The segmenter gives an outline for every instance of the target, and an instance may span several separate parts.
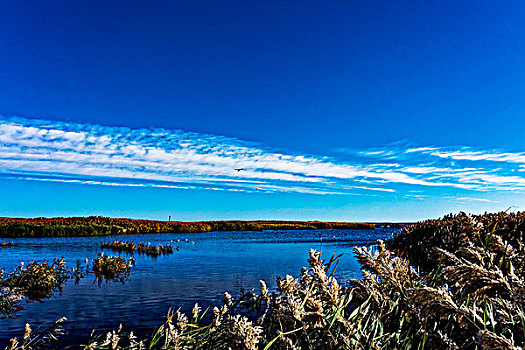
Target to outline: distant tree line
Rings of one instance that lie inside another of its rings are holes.
[[[188,222],[143,220],[122,218],[113,218],[97,216],[84,217],[26,218],[0,218],[0,237],[14,238],[19,237],[55,237],[78,236],[97,236],[133,234],[170,233],[190,233],[224,231],[252,231],[275,230],[306,230],[329,229],[373,229],[376,225],[365,223],[304,221],[212,221]]]

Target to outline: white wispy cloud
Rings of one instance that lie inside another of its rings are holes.
[[[467,148],[463,148],[456,150],[451,150],[429,147],[425,147],[421,148],[417,148],[406,151],[409,152],[422,152],[430,154],[437,157],[446,158],[457,160],[483,161],[506,162],[525,164],[525,153],[521,152],[516,153],[510,152],[487,151],[481,150],[474,150]]]
[[[463,197],[458,197],[457,200],[464,201],[469,201],[486,202],[496,202],[488,199],[482,198],[481,198]]]
[[[411,194],[407,194],[403,196],[406,198],[420,200],[424,200],[429,197],[427,195]]]
[[[395,190],[388,188],[383,188],[377,187],[371,188],[373,187],[359,186],[354,186],[354,188],[358,189],[362,189],[374,191],[387,192],[396,192]]]
[[[428,146],[420,147],[394,146],[381,149],[348,151],[356,157],[341,158],[277,151],[266,146],[223,136],[165,129],[136,129],[30,119],[0,116],[0,174],[36,180],[107,186],[123,186],[218,190],[256,192],[292,192],[308,194],[354,194],[379,192],[386,196],[411,188],[434,189],[438,188],[484,192],[494,190],[525,191],[525,178],[513,172],[512,163],[517,170],[522,170],[525,154],[518,153],[475,150],[463,147],[456,149]],[[406,196],[421,200],[425,194]],[[486,163],[499,163],[498,169]]]
[[[432,151],[438,149],[434,147],[419,147],[417,148],[410,148],[405,151],[405,153],[421,152]]]

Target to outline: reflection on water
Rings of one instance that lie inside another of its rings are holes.
[[[99,286],[94,276],[90,274],[77,285],[70,280],[64,287],[62,292],[44,301],[25,304],[17,319],[0,319],[0,345],[5,344],[8,339],[23,332],[25,323],[30,323],[33,329],[51,323],[64,316],[68,319],[64,324],[70,338],[86,340],[93,328],[104,329],[117,328],[121,322],[124,327],[149,333],[155,327],[161,324],[170,307],[180,307],[188,313],[196,302],[204,306],[221,303],[224,291],[234,294],[242,287],[259,289],[259,280],[265,280],[270,289],[275,288],[275,277],[284,274],[299,275],[301,267],[306,266],[309,248],[319,250],[322,242],[324,258],[329,258],[332,253],[343,254],[338,267],[337,277],[344,280],[359,277],[361,272],[352,252],[353,247],[374,244],[376,240],[391,237],[392,230],[371,230],[268,231],[260,232],[226,232],[98,237],[74,237],[31,239],[14,239],[15,246],[0,250],[0,268],[9,271],[20,263],[64,256],[68,266],[74,266],[77,260],[94,259],[103,251],[105,255],[117,255],[112,250],[99,248],[102,242],[116,240],[162,244],[169,243],[181,249],[173,254],[154,258],[135,253],[135,264],[130,277],[124,285],[118,282],[103,283]],[[127,258],[128,253],[120,253]]]

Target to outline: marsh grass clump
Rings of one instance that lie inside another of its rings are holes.
[[[157,257],[161,255],[165,255],[172,254],[174,250],[172,246],[168,243],[165,245],[151,245],[148,243],[140,243],[137,245],[133,242],[127,242],[115,240],[111,243],[105,242],[101,244],[101,248],[111,249],[116,252],[120,252],[124,251],[133,254],[135,250],[139,253],[154,257]]]
[[[130,253],[134,253],[134,252],[136,248],[136,244],[133,242],[127,242],[115,240],[111,243],[105,242],[101,243],[101,248],[105,248],[110,249],[117,252],[121,252],[124,251]]]
[[[0,269],[0,318],[11,317],[16,317],[18,312],[23,309],[22,304],[23,300],[30,301],[41,301],[50,297],[53,293],[62,291],[62,286],[69,280],[73,280],[77,284],[90,273],[94,273],[100,284],[104,280],[117,280],[123,283],[130,274],[133,258],[128,261],[119,257],[100,257],[94,261],[91,268],[87,265],[88,259],[84,262],[78,261],[75,267],[67,268],[63,258],[55,258],[51,264],[44,260],[40,263],[36,261],[31,261],[27,266],[22,263],[11,272],[7,273]]]
[[[15,243],[13,242],[2,241],[0,244],[0,248],[4,248],[11,247],[15,246]]]
[[[45,260],[40,263],[35,261],[31,262],[26,266],[22,263],[11,272],[7,273],[0,269],[0,318],[11,317],[16,317],[17,313],[23,309],[22,304],[23,300],[30,301],[41,301],[49,297],[54,293],[61,290],[64,283],[70,278],[74,278],[76,282],[84,276],[84,267],[80,267],[80,263],[77,261],[77,267],[70,270],[66,267],[63,258],[59,259],[55,258],[51,264]]]
[[[19,312],[22,308],[20,301],[25,297],[19,292],[9,288],[3,287],[0,290],[0,319],[7,317],[11,317],[15,316],[17,312]]]
[[[397,312],[406,319],[404,327],[411,324],[413,331],[401,330],[406,334],[414,334],[414,339],[428,348],[437,349],[441,347],[463,349],[521,349],[525,344],[525,246],[522,238],[525,225],[525,213],[501,213],[478,215],[459,214],[447,216],[441,220],[429,220],[408,227],[386,244],[392,251],[380,245],[378,256],[367,254],[363,251],[358,252],[359,258],[365,270],[364,279],[356,282],[355,294],[363,299],[372,297],[378,310],[385,310],[381,303],[396,305]],[[409,261],[420,266],[419,272],[413,271],[410,275],[401,273],[409,268]],[[396,265],[397,258],[404,262],[405,269]],[[391,256],[386,261],[381,260],[381,255]],[[404,258],[395,257],[396,253]]]
[[[113,280],[118,281],[124,283],[127,278],[130,274],[134,262],[134,258],[132,257],[128,260],[125,259],[119,256],[114,257],[108,256],[101,256],[94,260],[93,261],[93,265],[91,271],[94,273],[98,280],[99,284],[104,280],[107,281]]]
[[[22,263],[12,271],[8,273],[0,269],[0,318],[11,317],[15,317],[18,312],[23,309],[22,304],[23,300],[30,301],[41,301],[50,297],[53,293],[62,291],[63,284],[69,279],[74,279],[76,284],[87,274],[86,267],[79,261],[77,261],[77,266],[69,269],[66,266],[63,258],[55,258],[51,264],[44,260],[40,263],[36,261],[31,261],[27,266]]]
[[[436,248],[442,249],[446,251],[453,252],[461,248],[469,248],[473,243],[485,250],[485,243],[490,243],[490,237],[499,237],[503,242],[507,242],[517,249],[522,253],[525,240],[525,212],[511,213],[488,213],[481,215],[472,215],[461,212],[455,215],[450,214],[441,219],[423,221],[406,227],[402,230],[392,239],[386,242],[387,247],[400,256],[408,258],[413,266],[417,266],[426,270],[431,270],[439,259],[440,255]]]
[[[137,247],[137,251],[138,253],[142,253],[148,255],[148,256],[157,257],[161,255],[165,255],[172,254],[174,250],[170,243],[166,243],[166,245],[151,245],[143,243],[139,243]]]
[[[63,284],[69,277],[70,273],[65,264],[63,258],[58,259],[56,257],[50,265],[45,259],[40,263],[32,260],[26,267],[23,263],[13,271],[7,274],[2,274],[0,284],[1,287],[7,289],[11,292],[20,294],[26,297],[30,300],[41,300],[47,298],[56,291],[60,291]]]

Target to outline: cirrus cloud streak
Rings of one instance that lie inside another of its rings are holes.
[[[223,136],[157,128],[140,129],[71,123],[3,116],[0,120],[0,172],[7,176],[43,181],[66,182],[91,185],[148,187],[256,192],[292,192],[310,194],[355,194],[378,193],[390,196],[412,187],[477,192],[500,191],[525,191],[525,179],[520,172],[525,166],[525,154],[518,153],[475,150],[467,148],[454,149],[439,147],[386,147],[382,149],[358,151],[338,157],[299,154],[270,148],[263,145]],[[497,163],[498,167],[489,164]]]

